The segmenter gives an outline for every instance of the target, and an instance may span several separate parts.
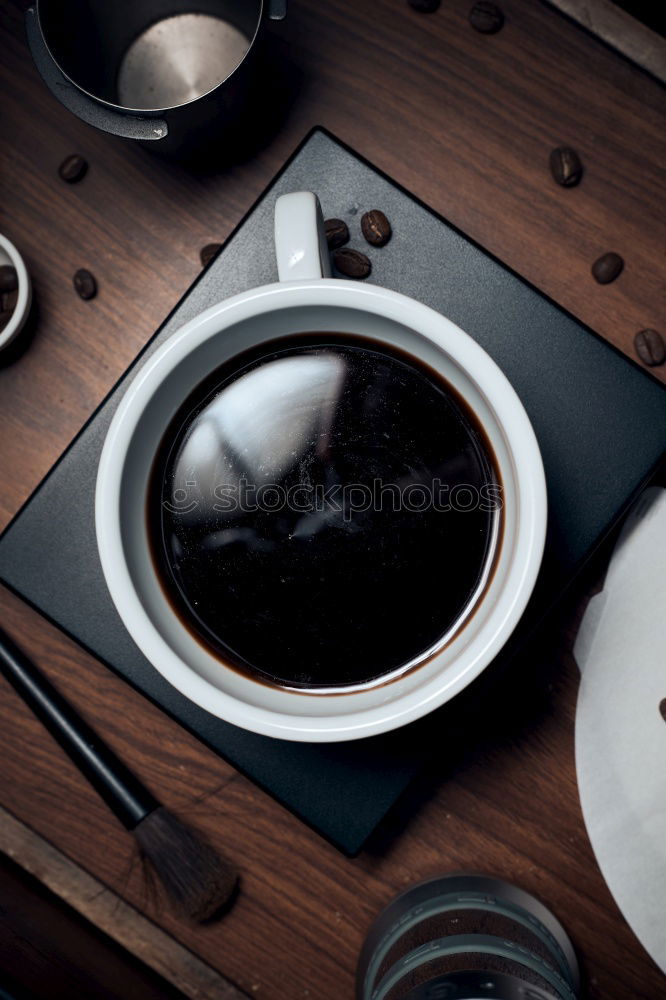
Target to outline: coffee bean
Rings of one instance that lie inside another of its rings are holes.
[[[577,153],[573,148],[563,146],[552,150],[550,154],[550,168],[553,177],[558,184],[569,187],[575,186],[580,182],[583,172],[583,166]]]
[[[92,273],[86,269],[78,269],[73,278],[73,282],[75,290],[82,299],[87,300],[94,298],[97,293],[97,285],[96,280]]]
[[[66,182],[71,184],[80,181],[86,174],[88,167],[87,161],[80,154],[71,154],[63,160],[58,169],[59,176]]]
[[[324,226],[325,234],[328,246],[330,250],[335,250],[347,243],[350,237],[348,226],[343,220],[333,218],[324,221]]]
[[[607,284],[615,280],[623,270],[624,264],[623,258],[615,252],[609,252],[604,254],[595,261],[591,268],[592,274],[596,281],[601,284]]]
[[[662,335],[656,330],[648,328],[640,331],[635,335],[634,342],[636,351],[639,357],[644,364],[651,367],[663,364],[666,359],[666,344]]]
[[[202,266],[206,267],[221,248],[221,243],[211,243],[204,246],[200,251],[200,259]]]
[[[409,6],[413,8],[416,11],[422,13],[431,13],[437,10],[440,5],[441,0],[408,0]]]
[[[660,702],[659,709],[660,713],[663,719],[666,721],[666,698],[665,698]]]
[[[365,278],[371,273],[371,265],[370,261],[366,255],[354,249],[345,248],[336,250],[333,255],[334,264],[338,271],[348,277],[355,278]]]
[[[16,271],[14,267],[10,265],[0,265],[0,293],[11,292],[15,290],[18,286],[18,280]]]
[[[469,13],[469,21],[472,27],[479,32],[487,34],[494,34],[502,29],[504,22],[504,15],[502,9],[490,0],[478,0],[471,9]]]
[[[18,298],[18,289],[14,289],[8,292],[5,292],[0,295],[0,306],[2,313],[7,314],[7,318],[9,318],[15,309]]]
[[[367,242],[375,246],[383,246],[390,240],[392,233],[391,226],[385,214],[379,210],[372,210],[365,213],[361,219],[361,230]]]

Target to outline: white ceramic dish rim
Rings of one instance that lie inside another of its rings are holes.
[[[4,252],[17,272],[18,292],[16,304],[10,320],[0,332],[0,351],[11,343],[19,333],[24,325],[30,308],[32,296],[32,288],[30,278],[22,256],[13,243],[6,237],[0,234],[0,247]],[[0,255],[0,264],[4,263]]]
[[[475,341],[439,313],[401,294],[375,286],[364,286],[338,279],[316,279],[263,286],[217,304],[183,326],[145,364],[127,390],[112,421],[100,460],[95,505],[97,540],[102,567],[111,596],[123,622],[146,657],[166,679],[187,698],[214,715],[256,733],[286,739],[314,742],[349,740],[381,733],[413,721],[449,700],[472,681],[497,654],[517,624],[532,591],[541,562],[546,528],[546,491],[541,456],[530,422],[513,388],[497,366]],[[507,437],[515,464],[521,511],[519,556],[510,567],[502,607],[492,609],[473,654],[447,683],[431,681],[423,687],[395,697],[390,703],[355,712],[345,712],[343,694],[339,714],[314,717],[278,712],[244,702],[216,687],[189,667],[162,637],[141,604],[123,554],[120,495],[122,462],[147,404],[164,379],[197,346],[235,324],[271,310],[307,305],[354,308],[379,314],[404,325],[435,342],[459,366],[489,400]]]

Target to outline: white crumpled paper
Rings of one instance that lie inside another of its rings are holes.
[[[581,672],[575,729],[577,775],[584,819],[600,868],[617,903],[630,926],[658,966],[666,973],[666,724],[659,707],[666,694],[666,490],[652,487],[639,498],[629,515],[615,549],[602,592],[590,601],[573,650]]]

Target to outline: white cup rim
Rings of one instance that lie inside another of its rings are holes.
[[[146,361],[126,391],[110,425],[99,464],[95,502],[96,533],[101,564],[110,594],[123,622],[142,652],[161,674],[188,699],[222,719],[256,733],[295,741],[324,742],[348,740],[382,733],[414,721],[450,699],[476,678],[498,653],[517,624],[531,594],[540,567],[546,532],[546,487],[540,451],[527,414],[513,388],[490,356],[469,336],[439,313],[408,297],[381,287],[327,278],[284,282],[253,289],[213,306],[181,327]],[[490,612],[488,629],[453,678],[440,685],[430,683],[375,707],[346,713],[343,694],[339,713],[314,717],[275,711],[243,702],[217,687],[189,667],[166,642],[146,612],[135,589],[123,551],[120,512],[122,465],[146,406],[166,376],[198,345],[236,324],[264,312],[303,305],[362,310],[405,324],[421,335],[434,340],[475,383],[491,403],[509,443],[519,485],[521,508],[519,540],[502,602]]]
[[[0,246],[16,271],[17,275],[18,290],[17,299],[12,315],[6,325],[0,332],[0,351],[8,346],[17,337],[27,320],[32,300],[32,287],[29,274],[22,256],[14,244],[6,237],[0,234]],[[4,262],[0,259],[0,264]]]

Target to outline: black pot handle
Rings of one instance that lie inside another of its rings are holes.
[[[267,6],[268,14],[268,18],[272,20],[282,20],[285,18],[287,11],[287,0],[268,0]]]
[[[126,138],[146,140],[159,140],[167,137],[168,129],[166,121],[153,117],[144,118],[133,115],[125,115],[106,107],[90,98],[72,84],[58,68],[47,47],[42,33],[35,6],[26,11],[26,27],[28,43],[35,64],[44,81],[54,96],[71,112],[85,122],[103,131]]]

